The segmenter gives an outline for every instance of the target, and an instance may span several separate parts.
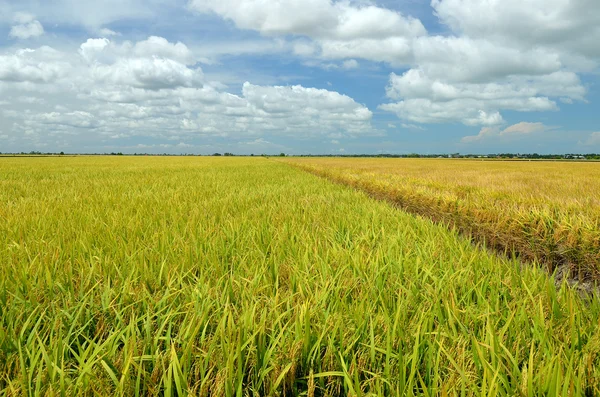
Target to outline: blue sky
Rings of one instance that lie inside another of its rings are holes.
[[[100,0],[0,1],[0,152],[26,151],[188,153],[208,154],[213,152],[314,154],[391,153],[492,153],[505,152],[576,153],[600,152],[599,102],[600,4],[597,0],[409,0],[400,1],[266,0]]]

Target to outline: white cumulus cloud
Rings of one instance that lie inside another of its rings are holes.
[[[600,39],[600,3],[596,0],[485,0],[432,0],[431,4],[439,18],[456,32],[472,37],[485,38],[494,41],[510,42],[514,47],[549,47],[593,57],[600,58],[600,48],[597,44]]]
[[[55,81],[66,74],[69,64],[65,62],[60,53],[50,47],[44,46],[37,49],[22,49],[18,50],[14,53],[0,54],[0,81],[19,83],[49,83]]]
[[[101,35],[105,37],[114,36],[121,36],[121,33],[117,32],[107,28],[103,28],[99,30],[100,35]]]
[[[413,36],[425,34],[425,29],[418,19],[406,17],[397,12],[370,4],[354,5],[347,1],[315,0],[284,0],[266,1],[244,0],[192,0],[189,5],[198,12],[212,12],[232,21],[240,28],[256,30],[266,35],[281,34],[306,35],[310,37],[330,39],[347,40],[366,37],[376,39],[394,36]]]
[[[45,33],[44,29],[42,25],[33,15],[26,13],[15,13],[14,20],[17,24],[11,27],[9,34],[9,37],[17,39],[26,39],[33,38],[41,36]]]
[[[387,91],[389,99],[397,101],[381,105],[382,109],[392,111],[405,121],[424,123],[460,122],[469,125],[495,125],[503,122],[502,110],[533,111],[555,111],[559,109],[558,103],[567,104],[585,100],[586,91],[577,73],[597,68],[600,55],[597,44],[600,40],[600,3],[596,0],[485,0],[432,0],[431,4],[440,22],[451,31],[447,34],[430,35],[419,20],[373,3],[326,0],[288,0],[266,1],[244,0],[190,0],[190,7],[201,13],[212,13],[231,21],[239,28],[254,30],[264,35],[297,36],[292,52],[298,56],[312,59],[304,64],[329,70],[354,68],[357,59],[388,63],[391,67],[408,68],[401,76],[392,73]],[[342,60],[341,65],[336,63],[331,60]]]
[[[515,137],[530,135],[531,134],[543,132],[550,128],[539,122],[532,123],[530,122],[521,122],[502,129],[495,127],[483,127],[477,135],[470,136],[466,136],[461,139],[461,142],[466,143],[473,143],[492,138]]]
[[[593,132],[590,134],[586,143],[588,145],[600,145],[600,131],[595,131],[597,132]]]
[[[44,147],[64,135],[98,144],[112,145],[116,142],[141,137],[182,143],[167,143],[172,150],[190,147],[192,141],[201,137],[229,137],[260,139],[266,133],[300,138],[332,135],[347,136],[377,133],[371,124],[372,112],[348,96],[333,91],[295,85],[262,85],[246,82],[239,93],[229,92],[224,84],[207,80],[192,51],[184,44],[170,42],[163,38],[153,36],[137,42],[120,41],[104,38],[88,39],[75,51],[70,52],[44,47],[0,54],[0,88],[7,96],[22,99],[10,102],[0,114],[0,123],[9,135],[32,147]]]

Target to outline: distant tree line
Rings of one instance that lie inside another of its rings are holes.
[[[484,154],[462,154],[458,153],[448,154],[421,154],[417,153],[401,154],[317,154],[289,155],[284,153],[274,154],[263,154],[259,156],[266,157],[284,157],[288,156],[301,157],[331,157],[354,158],[456,158],[479,159],[512,159],[555,160],[600,160],[600,153],[576,154],[577,153],[567,154],[510,153]],[[31,151],[29,152],[12,152],[4,153],[0,152],[0,155],[9,156],[50,156],[81,155],[128,156],[207,156],[199,154],[170,154],[164,153],[160,154],[142,153],[125,154],[121,152],[99,153],[77,153],[67,154],[63,151],[59,152],[51,152]],[[256,154],[235,154],[230,152],[226,152],[222,154],[218,152],[208,156],[225,156],[254,157]]]
[[[571,160],[581,159],[594,160],[600,160],[600,154],[593,153],[589,154],[543,154],[533,153],[529,154],[511,153],[489,154],[462,154],[458,153],[450,154],[424,154],[413,153],[409,154],[356,154],[314,155],[295,155],[295,157],[332,157],[355,158],[456,158],[479,159],[526,159]]]

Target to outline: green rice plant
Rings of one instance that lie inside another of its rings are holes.
[[[0,158],[0,395],[165,395],[242,396],[503,395],[594,395],[600,393],[599,334],[600,303],[596,297],[583,298],[565,282],[555,289],[555,279],[541,270],[492,254],[442,226],[368,197],[365,193],[337,185],[284,164],[263,158],[148,158],[75,157],[69,158]]]

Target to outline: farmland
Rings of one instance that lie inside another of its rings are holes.
[[[600,164],[592,163],[465,161],[457,160],[339,159],[292,159],[294,164],[319,175],[367,191],[373,196],[399,204],[404,209],[455,227],[481,242],[510,254],[517,253],[521,259],[539,262],[551,272],[558,270],[562,273],[566,272],[579,281],[600,282]]]
[[[0,395],[207,395],[230,396],[300,395],[315,396],[362,395],[592,395],[600,393],[600,302],[597,297],[583,298],[564,282],[558,288],[547,272],[482,248],[442,224],[409,213],[369,196],[414,193],[416,200],[429,195],[444,207],[467,208],[471,217],[488,207],[492,225],[498,214],[520,221],[529,213],[553,225],[561,251],[592,258],[582,274],[596,276],[594,257],[598,175],[595,167],[558,164],[531,171],[498,163],[430,163],[434,172],[417,162],[395,163],[378,160],[292,160],[294,164],[262,158],[190,158],[77,157],[71,158],[0,158]],[[300,170],[299,166],[360,189],[349,188]],[[536,240],[530,242],[532,258],[538,256]]]

